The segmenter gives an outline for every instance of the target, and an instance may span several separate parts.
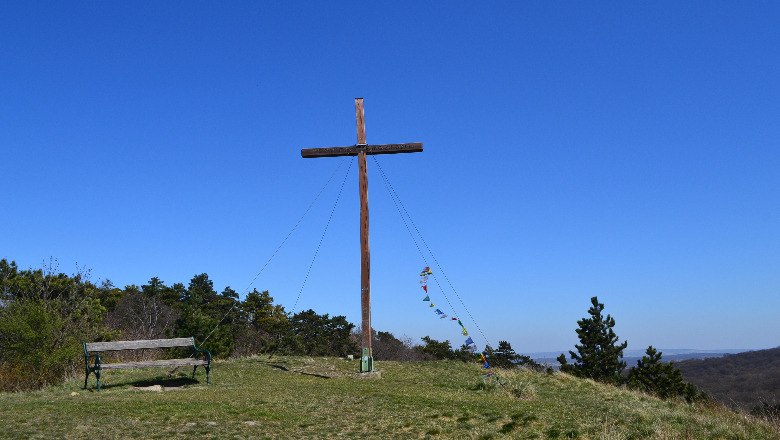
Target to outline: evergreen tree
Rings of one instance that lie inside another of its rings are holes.
[[[283,333],[289,329],[289,322],[283,306],[273,304],[273,298],[267,290],[260,292],[254,288],[246,297],[241,306],[241,310],[244,320],[271,340],[277,340]]]
[[[646,353],[641,359],[637,361],[637,365],[629,370],[628,381],[628,386],[645,392],[654,394],[664,399],[677,396],[683,396],[689,401],[695,398],[696,392],[695,387],[684,382],[681,371],[671,363],[662,362],[662,353],[658,351],[650,345],[646,351]]]
[[[462,344],[459,349],[454,350],[454,357],[459,360],[466,363],[478,361],[480,359],[479,355],[475,352],[477,348],[473,345]]]
[[[491,347],[489,352],[486,351],[491,366],[497,368],[502,368],[506,369],[515,368],[516,364],[519,360],[519,355],[514,350],[508,341],[499,341],[497,349],[493,350]],[[490,347],[486,347],[487,350]]]
[[[311,309],[294,314],[290,319],[291,333],[281,343],[285,352],[292,354],[304,354],[310,356],[344,356],[358,353],[359,349],[356,343],[352,340],[351,335],[354,324],[348,322],[344,316],[337,316],[331,317],[327,314],[320,315]]]
[[[519,354],[514,350],[508,341],[499,341],[498,348],[494,349],[488,345],[485,350],[486,355],[489,363],[492,367],[509,369],[513,368],[524,367],[538,371],[542,371],[543,367],[528,356]]]
[[[166,286],[164,282],[157,277],[152,277],[146,285],[141,286],[141,290],[146,297],[157,298],[167,305],[172,306],[176,305],[179,299],[179,293],[171,287]]]
[[[237,318],[236,329],[236,348],[234,353],[242,356],[253,355],[264,352],[274,353],[281,348],[281,342],[284,337],[290,335],[290,325],[287,314],[282,306],[273,304],[273,299],[267,290],[261,292],[254,288],[246,297],[243,302],[239,302],[236,312]]]
[[[456,357],[455,353],[452,348],[449,340],[442,341],[438,341],[427,336],[420,339],[426,344],[418,348],[421,352],[434,358],[435,359],[455,359]]]
[[[216,357],[227,357],[233,352],[235,342],[231,316],[225,316],[238,295],[231,289],[227,287],[220,296],[214,289],[213,284],[206,273],[194,276],[191,280],[181,299],[181,312],[176,322],[176,332],[178,336],[183,337],[193,336],[198,344],[207,349]]]
[[[591,297],[591,306],[588,311],[590,318],[584,318],[577,321],[579,327],[576,331],[581,344],[574,345],[578,352],[569,351],[570,356],[574,363],[570,365],[562,353],[557,359],[561,365],[561,371],[580,377],[589,378],[602,382],[616,384],[622,382],[622,373],[627,364],[623,361],[623,351],[627,346],[627,341],[617,345],[619,338],[614,332],[615,320],[611,315],[603,316],[604,304],[598,302],[597,297]]]

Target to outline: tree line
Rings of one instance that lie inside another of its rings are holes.
[[[266,291],[251,290],[242,301],[237,292],[228,286],[219,293],[206,273],[195,275],[187,285],[176,283],[169,285],[155,276],[141,286],[131,285],[119,289],[109,281],[94,284],[84,270],[72,276],[57,272],[53,264],[41,269],[20,270],[15,262],[2,259],[0,263],[0,390],[32,389],[59,382],[83,370],[82,341],[129,340],[194,336],[198,345],[211,351],[215,357],[245,356],[264,353],[318,356],[343,356],[359,353],[357,339],[352,335],[356,327],[343,316],[332,316],[309,310],[289,313]],[[144,354],[126,353],[131,356]]]
[[[194,275],[187,285],[181,283],[167,284],[155,276],[141,286],[131,285],[119,289],[109,281],[93,283],[85,270],[71,276],[57,272],[53,262],[41,269],[20,270],[15,262],[2,259],[0,263],[0,390],[32,389],[60,382],[83,369],[82,341],[127,340],[194,336],[197,344],[211,351],[215,357],[246,356],[260,354],[327,356],[359,355],[360,331],[342,315],[332,316],[309,310],[289,313],[267,291],[251,290],[242,301],[238,293],[228,286],[218,293],[206,273]],[[571,364],[562,353],[558,358],[561,372],[616,385],[624,385],[666,398],[683,397],[690,402],[704,395],[693,386],[684,382],[680,372],[673,364],[662,362],[662,354],[651,346],[641,360],[626,373],[622,354],[628,342],[620,343],[614,331],[615,319],[602,314],[604,306],[593,296],[588,317],[577,321],[579,343],[570,353]],[[425,335],[418,344],[409,338],[399,339],[392,333],[372,330],[374,358],[378,360],[398,360],[417,361],[439,359],[473,362],[481,358],[472,346],[453,348],[449,341],[439,341]],[[494,348],[489,345],[482,351],[493,369],[524,368],[551,373],[552,369],[516,352],[508,341],[503,340]]]
[[[335,356],[359,355],[360,330],[342,315],[332,316],[307,310],[292,313],[276,302],[268,291],[251,290],[242,300],[237,292],[228,286],[219,293],[206,273],[193,276],[187,285],[180,283],[168,284],[156,277],[141,285],[114,286],[110,281],[92,282],[88,271],[80,270],[73,276],[58,272],[54,261],[38,269],[19,269],[15,262],[2,259],[0,263],[0,390],[33,389],[60,382],[83,371],[82,341],[133,340],[192,336],[200,347],[207,349],[216,357],[245,356],[264,354]],[[402,340],[390,333],[372,330],[375,359],[417,361],[443,359],[476,360],[475,352],[467,347],[452,351],[449,341],[440,342],[425,336],[420,344],[406,338]],[[153,356],[157,353],[127,352],[113,355],[126,358]]]

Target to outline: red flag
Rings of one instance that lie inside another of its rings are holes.
[[[423,289],[426,293],[428,292],[427,289],[427,285],[423,285],[422,287]]]

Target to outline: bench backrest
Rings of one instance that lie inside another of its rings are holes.
[[[98,352],[137,349],[150,349],[159,348],[182,347],[194,347],[194,337],[187,337],[185,338],[162,339],[127,341],[97,342],[89,343],[85,343],[87,352]]]

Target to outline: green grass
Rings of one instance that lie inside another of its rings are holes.
[[[717,407],[694,406],[659,400],[653,397],[563,375],[521,371],[501,373],[501,383],[482,380],[480,366],[453,362],[404,363],[379,362],[381,378],[358,378],[356,361],[327,358],[284,357],[270,360],[261,357],[217,362],[212,372],[213,385],[206,385],[202,372],[197,373],[201,383],[183,381],[184,372],[177,372],[168,380],[166,370],[133,370],[109,371],[104,374],[106,387],[100,392],[82,390],[83,378],[76,378],[66,384],[36,392],[0,394],[0,438],[45,438],[132,437],[139,438],[200,437],[223,438],[423,438],[650,439],[779,439],[778,431],[769,425]],[[172,386],[159,393],[133,388],[156,383]]]

